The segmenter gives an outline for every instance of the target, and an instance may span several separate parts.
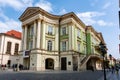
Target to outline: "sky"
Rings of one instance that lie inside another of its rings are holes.
[[[21,27],[21,23],[18,18],[20,17],[27,7],[40,7],[50,13],[57,15],[61,15],[66,13],[73,12],[87,25],[92,25],[94,29],[98,32],[101,32],[106,43],[106,45],[108,49],[108,54],[110,54],[114,57],[116,58],[120,58],[119,49],[118,44],[119,46],[120,41],[119,40],[119,33],[120,35],[119,27],[118,22],[119,24],[118,13],[119,9],[119,5],[118,0],[0,0],[0,33],[3,33],[9,30],[11,30],[13,29],[21,32],[22,31]]]

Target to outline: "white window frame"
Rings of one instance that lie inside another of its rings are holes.
[[[66,27],[62,27],[62,35],[66,35]]]
[[[62,41],[62,51],[66,51],[66,44],[67,42],[66,41]]]
[[[80,37],[80,29],[77,29],[77,37]]]
[[[52,51],[52,41],[50,40],[48,40],[47,45],[47,49],[48,51]]]
[[[78,43],[78,50],[80,53],[80,43]]]
[[[53,34],[53,27],[49,25],[48,28],[48,34],[51,35]]]

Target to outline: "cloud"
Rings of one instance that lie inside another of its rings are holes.
[[[35,6],[40,7],[49,12],[53,11],[52,6],[53,5],[49,2],[45,0],[40,0],[39,2],[33,3],[35,1],[31,0],[0,0],[0,7],[8,7],[8,6],[12,8],[17,11],[21,10],[22,12],[26,7],[30,7]]]
[[[52,6],[53,5],[49,2],[45,0],[40,0],[39,2],[33,3],[33,0],[0,0],[0,33],[3,32],[5,32],[12,29],[16,30],[21,31],[21,23],[20,22],[10,18],[5,15],[3,9],[2,11],[2,7],[10,7],[17,11],[23,11],[26,7],[31,6],[31,7],[34,6],[38,6],[49,12],[53,11]]]
[[[80,17],[93,18],[91,17],[101,16],[105,15],[105,13],[97,12],[86,12],[82,13],[77,13],[77,16]]]
[[[0,12],[1,10],[0,15],[0,33],[3,32],[5,32],[12,29],[16,30],[21,31],[21,23],[18,21],[12,20],[14,19],[9,19],[3,12],[1,9]],[[2,19],[2,20],[1,21],[1,19]]]
[[[67,13],[68,12],[64,9],[63,9],[58,13],[62,15],[63,14]]]
[[[32,5],[33,0],[0,0],[0,7],[4,7],[8,6],[14,8],[12,9],[18,10],[16,11],[22,10],[27,7],[29,6],[33,6]]]
[[[101,8],[106,9],[112,4],[109,2],[107,3]]]
[[[87,25],[94,25],[95,24],[101,26],[110,26],[114,24],[111,22],[107,22],[103,20],[101,20],[98,18],[107,14],[100,12],[85,12],[83,13],[76,13],[77,16]],[[96,19],[97,18],[99,19]]]
[[[92,18],[101,16],[105,15],[105,13],[93,12],[85,12],[83,13],[77,13],[77,15],[82,21],[83,19],[83,23],[84,21],[86,25],[91,25],[96,23],[96,21]]]
[[[106,15],[105,13],[101,12],[84,12],[82,13],[76,13],[77,16],[87,25],[94,25],[95,24],[101,26],[110,26],[114,24],[111,22],[107,22],[103,20],[99,20],[95,18],[99,18]]]
[[[49,12],[52,12],[53,11],[52,6],[53,5],[49,2],[44,0],[39,0],[41,1],[37,3],[33,6],[35,6],[39,7]]]
[[[17,21],[10,19],[12,20],[3,21],[5,22],[1,21],[0,22],[0,33],[3,32],[5,32],[12,29],[16,30],[21,31],[21,23]]]
[[[10,19],[6,16],[5,16],[1,11],[0,14],[0,19],[6,20]]]

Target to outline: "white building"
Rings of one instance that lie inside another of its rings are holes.
[[[17,64],[19,59],[18,54],[19,49],[20,51],[21,41],[21,33],[17,31],[13,30],[12,30],[10,31],[9,31],[5,33],[0,33],[0,64],[3,65],[8,65],[9,67],[13,65],[13,64]]]

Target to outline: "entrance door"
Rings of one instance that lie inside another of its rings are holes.
[[[28,70],[30,65],[30,58],[24,58],[24,64],[23,62],[24,66],[24,69]]]
[[[66,65],[67,62],[66,57],[62,57],[64,58],[61,58],[61,70],[66,70],[67,68],[67,63]]]
[[[7,63],[9,69],[11,65],[11,60],[10,61],[9,59]]]
[[[76,71],[78,70],[78,57],[77,56],[73,56],[73,70]]]
[[[54,60],[49,58],[45,60],[45,68],[48,69],[54,69]]]

